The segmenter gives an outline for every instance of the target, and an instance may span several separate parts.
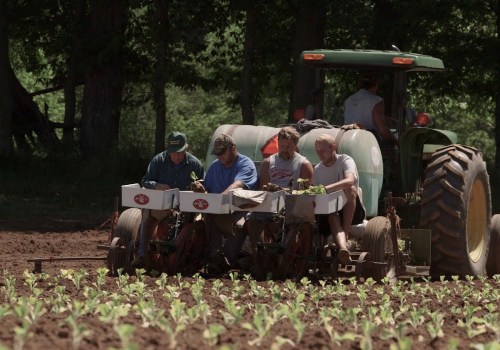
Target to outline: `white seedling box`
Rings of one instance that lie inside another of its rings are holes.
[[[230,213],[230,193],[224,194],[204,193],[200,193],[189,191],[180,191],[180,212],[197,212],[201,213],[224,214]]]
[[[180,195],[178,189],[173,189],[164,191],[160,190],[147,189],[143,188],[137,183],[133,184],[125,185],[122,186],[122,205],[128,207],[132,207],[148,209],[164,210],[178,207]]]
[[[343,191],[337,191],[332,193],[326,194],[319,194],[315,195],[314,204],[314,214],[328,214],[339,211],[343,208],[346,203],[347,199]]]
[[[266,212],[275,213],[279,211],[284,207],[285,201],[285,192],[283,191],[272,192],[260,191],[255,191],[245,190],[241,191],[235,190],[232,194],[232,210],[237,211]],[[258,197],[263,196],[264,198],[261,203],[256,202],[251,199],[253,196]],[[238,195],[242,193],[242,196]]]

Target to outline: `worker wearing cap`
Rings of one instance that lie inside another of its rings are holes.
[[[167,136],[167,145],[166,150],[156,155],[150,162],[148,166],[147,171],[141,182],[142,187],[149,189],[166,190],[177,188],[183,191],[188,190],[190,185],[194,180],[190,174],[194,173],[197,179],[203,179],[205,174],[204,167],[200,160],[187,151],[188,145],[186,135],[180,132],[174,131]],[[156,225],[172,215],[172,211],[168,210],[162,210],[142,209],[141,235],[138,256],[132,263],[133,268],[146,267],[144,259],[147,251],[147,243],[151,238],[153,232]]]
[[[204,185],[208,193],[226,193],[231,190],[241,188],[249,190],[255,190],[257,185],[257,173],[256,168],[252,160],[248,157],[242,154],[238,153],[235,141],[230,135],[222,134],[216,138],[213,145],[212,154],[217,156],[208,169],[204,181]],[[222,273],[227,271],[231,267],[237,267],[237,260],[245,239],[247,233],[242,228],[244,221],[245,212],[235,212],[231,214],[205,214],[205,223],[208,246],[207,257],[210,261],[209,266],[209,273],[212,267],[215,273]],[[227,238],[223,247],[222,243],[224,235]]]

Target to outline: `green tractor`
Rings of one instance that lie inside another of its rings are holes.
[[[299,144],[299,152],[304,155],[314,164],[319,162],[314,149],[314,141],[321,132],[331,133],[337,140],[339,153],[349,154],[355,161],[358,167],[363,202],[366,207],[368,222],[358,228],[353,228],[351,236],[359,238],[361,251],[370,253],[364,274],[377,278],[407,273],[428,274],[434,277],[447,276],[485,275],[487,263],[491,268],[490,274],[498,273],[498,262],[493,261],[497,255],[490,246],[490,240],[499,241],[498,225],[491,226],[492,216],[489,176],[480,151],[472,147],[458,144],[456,134],[451,131],[432,128],[427,113],[418,113],[407,105],[408,98],[407,83],[409,75],[421,72],[439,72],[445,69],[440,59],[425,55],[395,51],[363,50],[312,50],[301,53],[301,63],[315,70],[316,82],[315,91],[323,91],[331,73],[343,74],[347,71],[373,70],[392,77],[391,94],[383,95],[389,116],[394,121],[392,132],[398,135],[399,147],[388,154],[383,153],[372,133],[363,129],[339,127],[314,129],[303,132]],[[258,165],[263,157],[260,150],[271,137],[277,133],[278,127],[222,125],[214,133],[211,144],[220,133],[230,133],[237,142],[239,151],[253,159]],[[322,119],[323,99],[315,99],[316,118]],[[208,147],[207,165],[213,160]],[[493,222],[500,222],[495,215]]]
[[[339,68],[347,69],[387,71],[393,74],[393,84],[389,117],[397,121],[397,132],[399,136],[399,159],[383,159],[391,164],[385,167],[385,179],[380,198],[387,198],[387,192],[405,199],[395,206],[400,217],[401,235],[407,238],[410,254],[412,247],[424,246],[428,241],[430,248],[430,269],[431,276],[448,275],[481,275],[486,273],[485,268],[489,251],[491,214],[491,197],[488,173],[480,151],[474,148],[457,144],[456,134],[451,131],[434,129],[425,124],[428,120],[420,122],[408,106],[407,75],[416,72],[438,72],[444,70],[443,61],[430,56],[392,51],[348,50],[314,50],[303,52],[300,60],[306,65],[322,71]],[[380,229],[384,230],[383,220],[374,218],[379,224],[372,230],[370,224],[367,230],[368,235],[378,235]],[[385,215],[383,204],[379,213]],[[399,178],[392,175],[399,173]]]

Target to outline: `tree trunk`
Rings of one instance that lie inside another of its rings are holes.
[[[8,29],[7,8],[7,0],[0,0],[0,82],[4,82],[0,84],[0,158],[11,156],[13,152],[12,133],[11,125],[12,117],[12,98],[9,86],[9,84],[4,83],[8,81],[9,61]]]
[[[166,119],[166,101],[165,88],[167,76],[166,68],[169,25],[168,20],[169,0],[154,0],[154,10],[152,18],[152,30],[154,39],[155,55],[155,63],[153,75],[153,84],[152,88],[153,102],[156,118],[155,141],[155,152],[158,153],[165,149]]]
[[[62,139],[63,149],[66,151],[72,151],[74,146],[74,134],[76,105],[76,95],[75,90],[77,83],[77,69],[79,58],[82,52],[81,39],[81,34],[84,29],[83,21],[83,17],[85,13],[85,8],[82,0],[76,0],[74,4],[74,11],[73,9],[74,19],[77,24],[71,32],[72,44],[67,62],[68,66],[68,71],[64,88],[64,99],[65,103],[63,135]]]
[[[297,109],[301,109],[305,110],[309,104],[314,104],[313,97],[315,89],[315,70],[305,66],[300,63],[300,55],[302,51],[310,49],[316,49],[323,48],[324,42],[326,15],[326,0],[314,0],[312,1],[303,1],[299,2],[295,28],[295,33],[293,47],[293,89],[291,99],[289,118],[290,123],[294,121],[293,114]],[[317,110],[317,118],[322,116],[321,110]]]
[[[57,138],[47,116],[41,113],[37,104],[34,102],[32,97],[19,81],[11,67],[8,64],[7,81],[13,103],[11,116],[12,120],[11,129],[12,135],[16,141],[17,148],[26,152],[31,152],[38,142],[51,151],[57,145]],[[36,140],[33,134],[33,132],[37,136]]]
[[[117,144],[119,123],[124,81],[123,74],[123,47],[124,25],[126,21],[126,1],[118,0],[92,2],[90,13],[91,27],[89,33],[89,49],[87,60],[89,67],[85,75],[81,132],[81,151],[84,156],[97,156],[109,153]]]
[[[497,178],[500,177],[500,92],[497,87],[495,94],[495,142],[496,146],[495,161],[495,171]],[[496,83],[494,86],[500,87],[500,69],[497,62],[500,62],[500,50],[498,47],[498,41],[500,37],[500,0],[497,0],[496,9],[497,40],[497,45],[496,58],[497,66],[495,74]]]
[[[253,109],[253,98],[254,90],[252,82],[254,59],[257,13],[256,15],[255,7],[247,2],[246,17],[246,28],[244,44],[244,58],[243,75],[242,79],[240,101],[242,112],[242,124],[253,125],[255,124],[255,117]]]

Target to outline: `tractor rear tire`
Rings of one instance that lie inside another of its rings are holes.
[[[480,151],[474,148],[460,145],[451,145],[439,149],[433,154],[427,167],[423,187],[420,226],[431,230],[431,258],[430,275],[434,278],[457,275],[463,278],[467,275],[476,276],[486,274],[486,268],[487,256],[490,240],[491,196],[488,173]]]
[[[140,237],[140,229],[142,216],[141,213],[141,209],[135,208],[129,208],[122,212],[122,213],[119,217],[117,225],[114,233],[114,237],[121,237],[121,242],[124,246],[128,247],[131,241],[137,241]]]
[[[395,260],[393,256],[393,250],[391,236],[391,225],[390,220],[386,217],[378,216],[368,220],[362,240],[362,251],[369,253],[368,261],[371,262],[365,269],[364,277],[367,278],[371,277],[375,280],[381,280],[385,277],[392,278],[396,276],[396,267]]]
[[[491,277],[496,274],[500,274],[500,214],[495,214],[491,220],[491,237],[487,264],[486,269],[489,276]]]

